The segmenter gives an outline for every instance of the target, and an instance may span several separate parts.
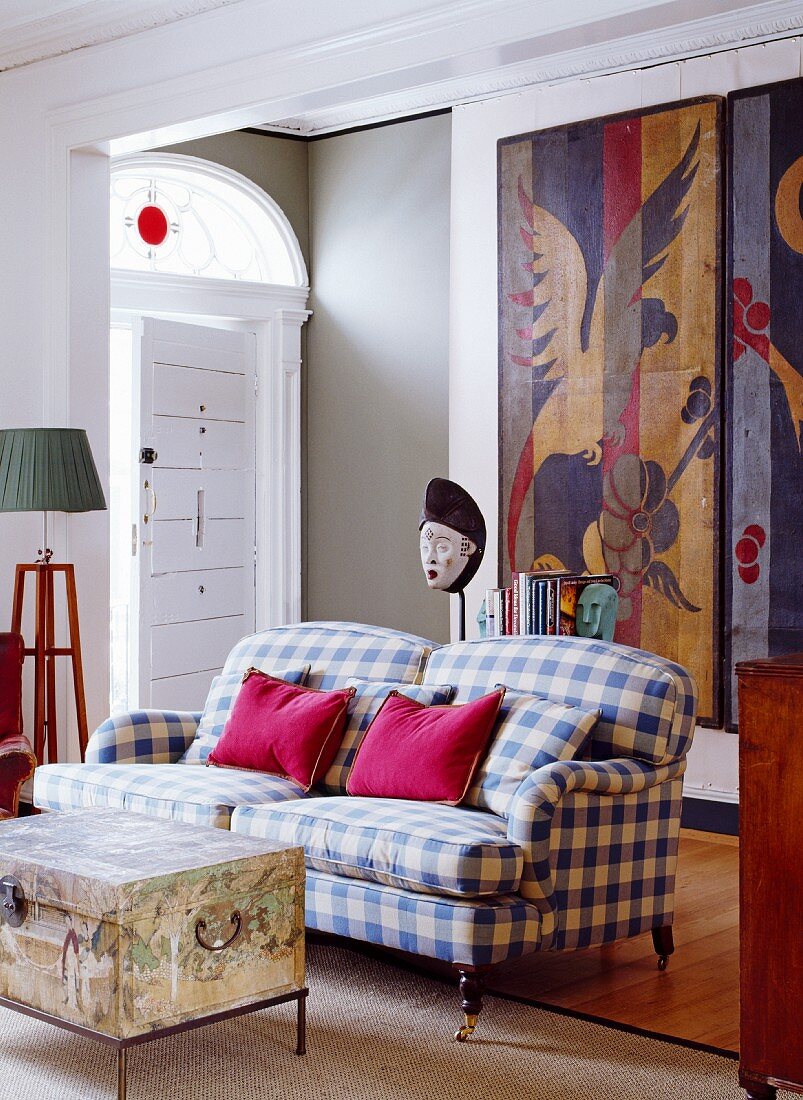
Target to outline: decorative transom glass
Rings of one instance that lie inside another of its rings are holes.
[[[111,220],[111,266],[116,268],[193,276],[243,280],[283,285],[304,285],[306,276],[295,236],[280,208],[258,187],[236,173],[196,158],[165,154],[126,158],[112,169],[110,210]]]

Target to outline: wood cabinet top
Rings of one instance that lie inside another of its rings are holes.
[[[776,677],[797,676],[803,677],[803,653],[799,653],[741,662],[736,665],[736,675],[742,677],[760,675]]]

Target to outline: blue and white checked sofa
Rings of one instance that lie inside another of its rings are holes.
[[[193,741],[201,715],[150,710],[112,717],[90,739],[85,764],[54,764],[37,768],[33,800],[41,810],[109,806],[305,845],[307,864],[307,923],[310,928],[451,962],[458,971],[465,1022],[455,1037],[471,1035],[481,1007],[483,976],[491,965],[535,951],[585,947],[651,931],[661,968],[670,953],[683,772],[695,724],[696,690],[686,670],[659,656],[607,642],[565,637],[506,637],[436,646],[421,638],[381,628],[348,623],[313,622],[267,630],[240,641],[230,653],[215,691],[219,734],[230,702],[231,687],[251,665],[272,673],[309,664],[308,686],[327,688],[345,685],[349,678],[452,687],[454,702],[471,700],[499,686],[602,712],[584,759],[551,764],[531,771],[510,797],[504,816],[474,808],[346,796],[345,783],[353,750],[335,762],[322,787],[306,794],[291,780],[249,772],[179,762]]]

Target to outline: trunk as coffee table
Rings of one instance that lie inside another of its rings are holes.
[[[305,1050],[304,875],[303,849],[117,810],[101,809],[39,816],[0,824],[0,1004],[109,1044],[118,1050],[118,1099],[126,1098],[126,1048],[172,1033],[290,1000],[298,1001],[297,1053]]]

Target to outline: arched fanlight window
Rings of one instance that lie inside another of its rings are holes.
[[[139,154],[120,158],[113,163],[111,177],[111,266],[115,268],[177,275],[240,280],[290,286],[307,286],[307,274],[296,236],[281,209],[265,192],[241,175],[211,162],[176,154]]]

